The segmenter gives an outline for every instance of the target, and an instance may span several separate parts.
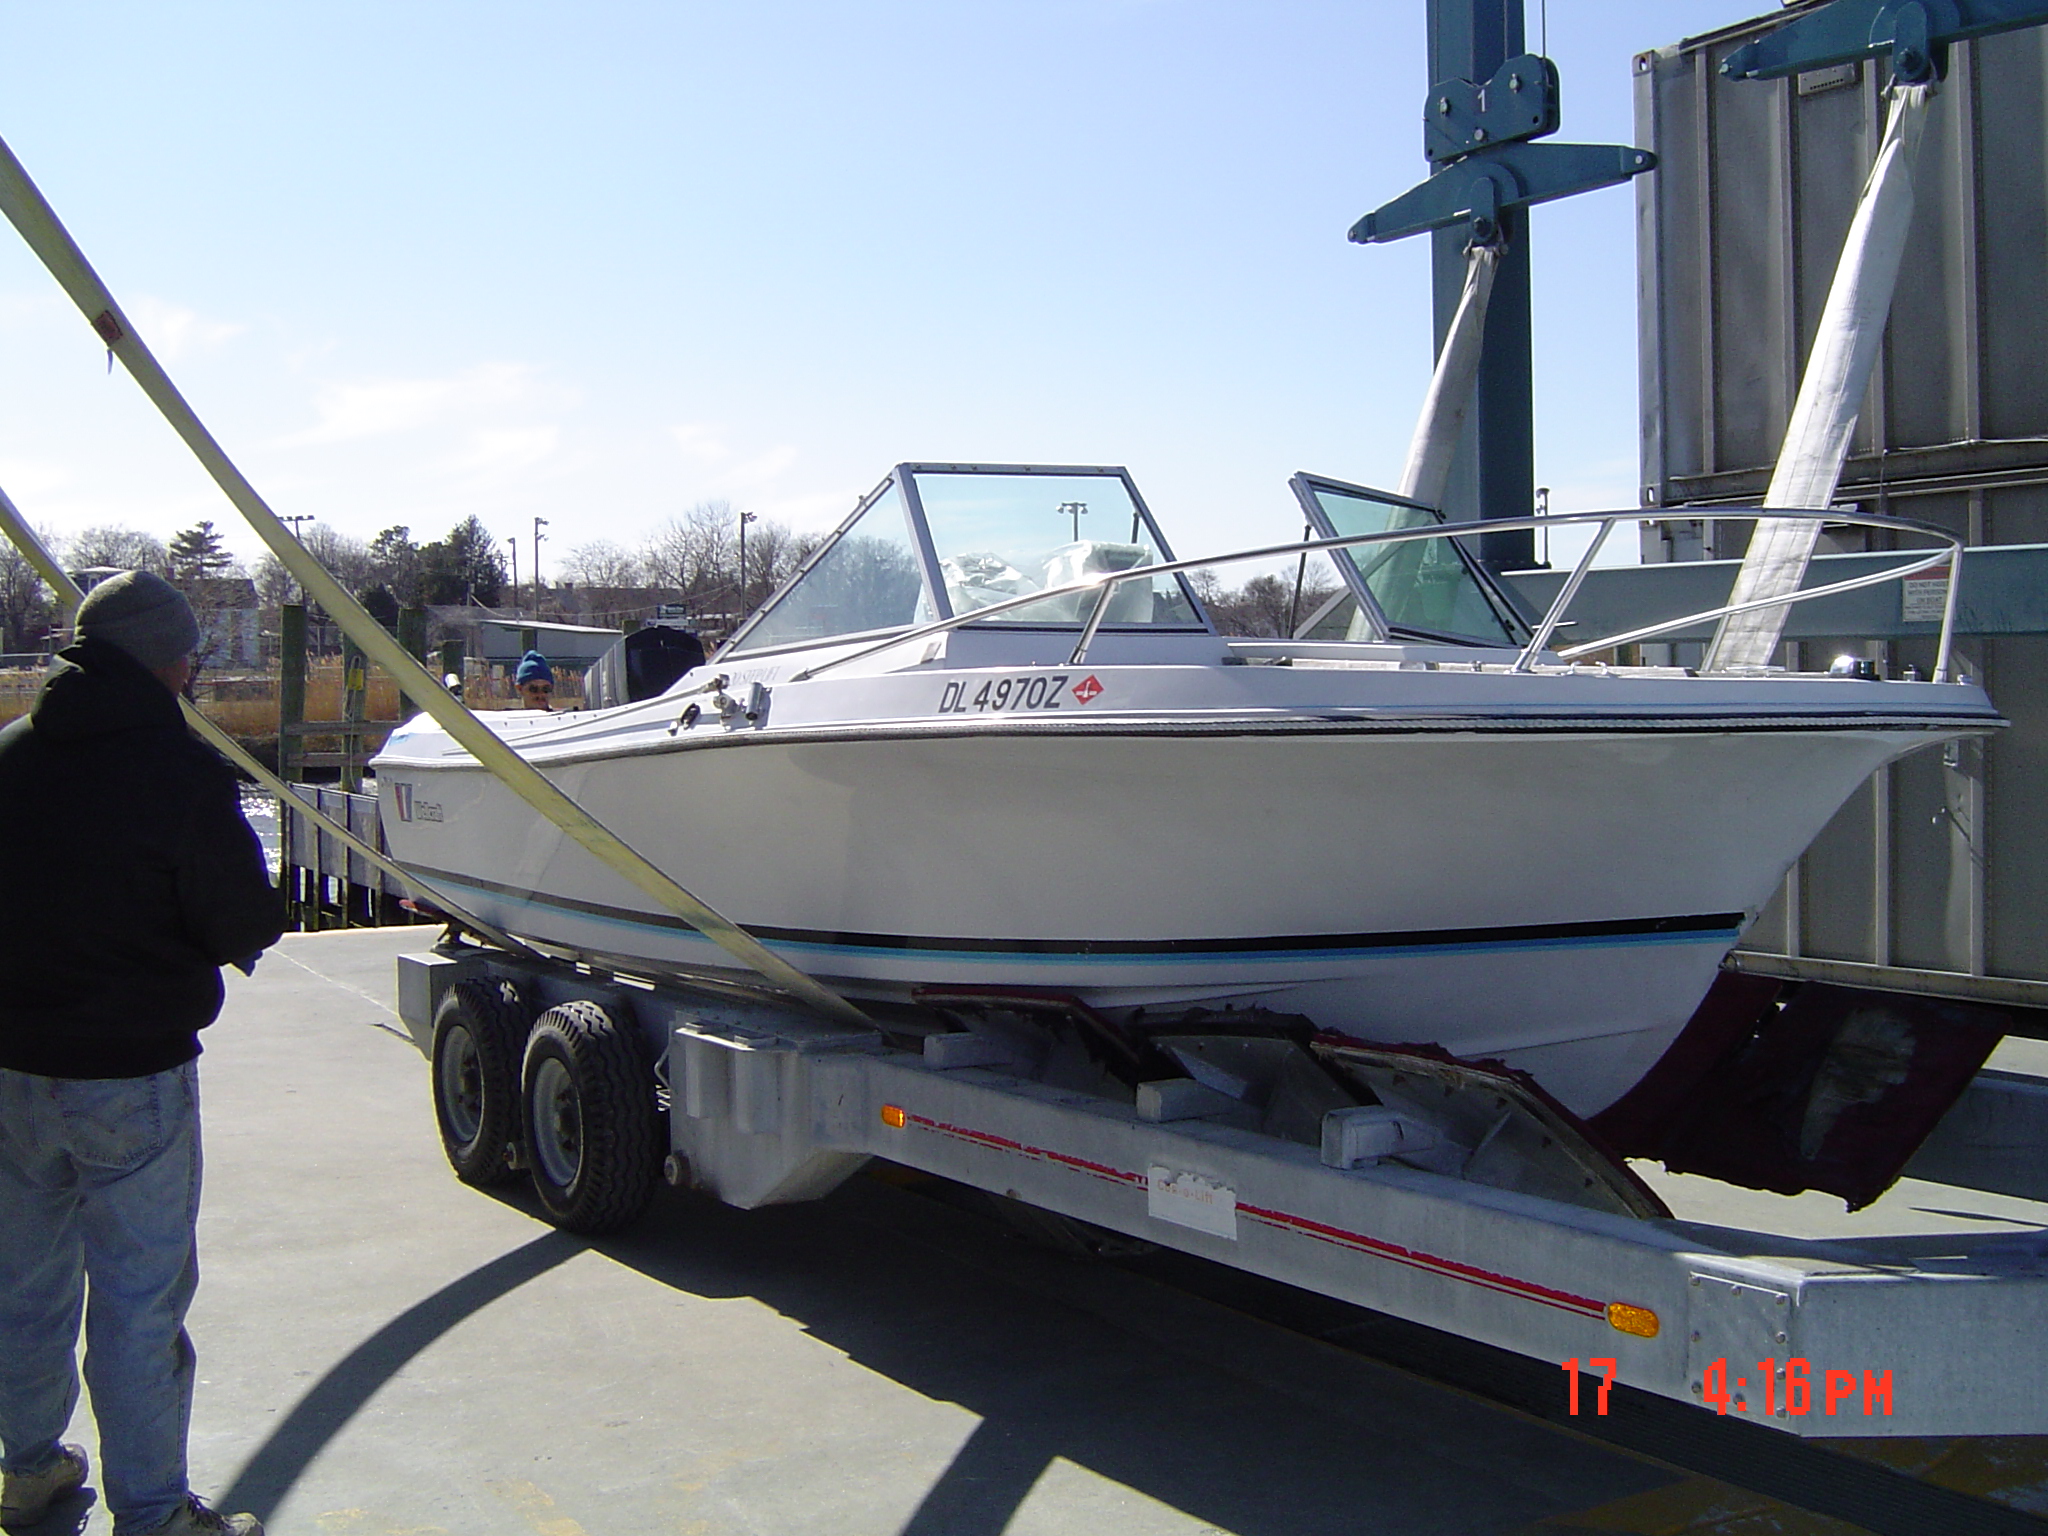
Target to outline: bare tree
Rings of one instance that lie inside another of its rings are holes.
[[[585,587],[620,588],[638,585],[642,579],[642,565],[638,558],[614,542],[600,539],[576,546],[562,562],[561,573],[565,578]]]
[[[10,543],[0,543],[0,651],[19,653],[38,649],[56,615],[55,598],[26,557]],[[50,537],[44,532],[43,539],[47,546]]]
[[[372,584],[377,578],[377,561],[366,544],[342,534],[325,524],[316,522],[306,526],[300,541],[344,587],[352,591]]]
[[[729,601],[736,587],[737,513],[728,500],[702,501],[668,520],[644,544],[640,558],[649,577],[657,584],[675,587],[691,598],[722,596]]]
[[[98,567],[143,570],[162,576],[169,576],[169,563],[164,543],[148,533],[122,525],[110,525],[90,527],[72,536],[64,550],[67,567],[74,571]]]
[[[296,599],[298,592],[296,580],[280,560],[268,550],[256,560],[252,575],[260,604],[268,609]]]
[[[322,522],[306,525],[299,541],[342,586],[353,593],[378,581],[378,561],[368,546],[337,531]],[[297,599],[299,590],[296,580],[276,555],[267,551],[257,562],[253,576],[259,599],[266,607]]]
[[[781,523],[761,519],[751,525],[747,546],[746,569],[740,607],[750,610],[766,600],[822,542],[823,536],[815,533],[797,534]]]
[[[1239,636],[1284,638],[1291,636],[1296,625],[1310,616],[1338,587],[1328,576],[1312,569],[1304,572],[1297,602],[1295,574],[1254,576],[1240,590],[1225,589],[1210,570],[1191,573],[1191,583],[1220,632]]]

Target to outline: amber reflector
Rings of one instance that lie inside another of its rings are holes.
[[[1656,1337],[1661,1329],[1657,1313],[1647,1308],[1620,1303],[1610,1303],[1606,1309],[1607,1320],[1613,1328],[1626,1334],[1646,1338]]]

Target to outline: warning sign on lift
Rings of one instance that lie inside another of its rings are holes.
[[[1907,623],[1939,623],[1943,620],[1951,569],[1950,565],[1941,565],[1904,579],[1900,583],[1902,608],[1901,621]]]

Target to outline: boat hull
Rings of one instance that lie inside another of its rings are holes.
[[[1641,1078],[1683,1026],[1738,934],[1846,797],[1880,764],[1932,739],[1926,730],[1467,731],[1414,733],[1246,728],[1189,743],[1162,733],[995,731],[779,741],[772,732],[540,765],[580,804],[695,893],[812,974],[859,997],[945,985],[1071,993],[1103,1008],[1256,1002],[1374,1041],[1425,1043],[1527,1069],[1572,1110],[1594,1114]],[[457,904],[519,936],[645,969],[733,969],[726,956],[532,812],[466,756],[452,762],[396,761],[379,771],[386,829],[394,854]]]

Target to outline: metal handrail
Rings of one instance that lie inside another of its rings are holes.
[[[1098,631],[1111,589],[1122,582],[1285,555],[1514,530],[1597,524],[1602,528],[1509,670],[1525,673],[1559,624],[1590,568],[1595,553],[1615,524],[1642,517],[1641,511],[1565,513],[1447,523],[1275,545],[1093,574],[1086,579],[1017,597],[912,628],[801,669],[788,680],[801,683],[847,663],[1059,597],[1104,589],[1067,665],[1081,665]],[[1563,661],[1753,609],[1790,605],[1906,577],[1952,560],[1933,681],[1947,682],[1963,540],[1945,529],[1920,521],[1837,509],[1687,508],[1682,515],[1691,522],[1749,521],[1761,516],[1845,524],[1921,534],[1942,540],[1946,547],[1875,573],[1775,597],[1719,607],[1574,646],[1557,653]],[[1876,551],[1910,558],[1915,551]]]

